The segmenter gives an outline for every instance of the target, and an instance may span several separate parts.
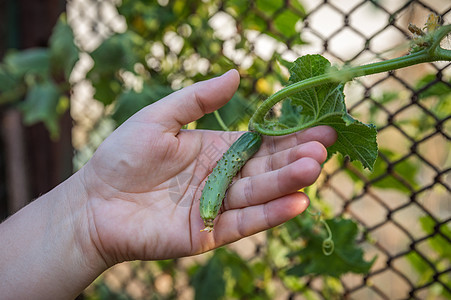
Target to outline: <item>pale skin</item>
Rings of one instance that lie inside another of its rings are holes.
[[[71,177],[12,216],[0,225],[0,294],[3,299],[73,299],[106,269],[120,262],[130,260],[153,260],[175,258],[199,254],[283,223],[303,212],[309,204],[308,196],[298,190],[311,184],[318,178],[327,155],[326,148],[336,140],[336,133],[331,127],[321,126],[283,137],[264,137],[262,147],[240,172],[229,190],[220,214],[215,221],[214,232],[200,232],[204,225],[199,213],[199,200],[206,178],[220,156],[221,152],[208,156],[204,155],[211,145],[224,152],[243,132],[221,132],[197,130],[181,130],[182,126],[200,118],[226,104],[239,86],[239,72],[232,70],[220,77],[195,84],[172,94],[138,112],[108,137],[85,166]],[[178,188],[176,196],[168,191]],[[184,181],[177,181],[183,175]]]

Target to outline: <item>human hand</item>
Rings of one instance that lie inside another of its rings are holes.
[[[239,84],[239,72],[231,71],[220,77],[198,83],[181,90],[143,109],[128,120],[106,139],[89,162],[79,172],[88,199],[86,204],[88,231],[92,242],[107,266],[126,260],[144,260],[165,259],[198,254],[283,223],[304,211],[309,203],[307,196],[298,190],[313,183],[320,174],[321,164],[326,158],[326,148],[336,140],[336,133],[331,127],[321,126],[283,137],[264,137],[262,147],[240,172],[228,192],[220,214],[216,219],[213,233],[199,232],[204,226],[199,213],[199,200],[206,178],[219,158],[242,133],[199,130],[181,130],[182,126],[198,119],[224,105],[232,96]]]

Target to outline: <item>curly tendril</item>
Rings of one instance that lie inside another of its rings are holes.
[[[322,251],[324,255],[328,256],[332,254],[333,254],[335,245],[333,240],[333,236],[330,228],[326,221],[325,221],[320,217],[322,216],[321,212],[312,212],[309,206],[306,211],[310,215],[317,218],[319,222],[321,222],[325,228],[327,232],[328,236],[323,240],[322,245]]]

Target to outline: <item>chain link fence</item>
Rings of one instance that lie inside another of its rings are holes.
[[[368,275],[347,274],[339,279],[339,298],[354,299],[451,299],[451,247],[451,201],[450,112],[451,92],[449,63],[432,63],[352,81],[345,88],[349,112],[363,121],[377,125],[380,153],[374,173],[370,174],[357,165],[337,156],[325,165],[323,174],[317,184],[317,197],[331,209],[333,215],[350,217],[358,221],[363,233],[359,240],[368,259],[378,256]],[[451,3],[442,0],[407,1],[311,0],[302,2],[305,12],[293,1],[272,1],[267,11],[261,10],[261,1],[244,2],[246,8],[237,15],[228,4],[237,1],[216,1],[210,8],[208,21],[221,41],[219,48],[208,57],[209,62],[226,58],[240,69],[246,96],[262,94],[265,89],[265,76],[273,71],[274,65],[271,61],[276,53],[289,61],[306,54],[322,54],[334,64],[361,64],[403,55],[407,48],[399,43],[412,35],[407,30],[408,23],[423,24],[429,13],[438,14],[446,24],[451,21]],[[189,277],[191,265],[206,260],[205,254],[197,257],[158,262],[131,262],[118,265],[106,272],[81,297],[89,299],[191,299],[195,296]],[[110,111],[93,99],[92,87],[83,75],[93,64],[85,54],[72,79],[75,83],[71,112],[75,123],[74,131],[75,165],[80,166],[87,161],[101,141],[114,129],[115,125],[108,116]],[[114,1],[70,0],[67,9],[69,21],[74,29],[80,47],[87,52],[92,51],[106,38],[115,32],[123,32],[126,27],[125,21],[116,11]],[[304,292],[294,292],[278,279],[274,269],[272,282],[276,299],[329,299],[324,282],[313,276],[306,278]],[[265,234],[262,233],[232,245],[248,261],[259,259],[266,250]],[[182,71],[174,70],[174,77],[168,77],[167,84],[179,89],[192,70],[186,62]],[[259,79],[248,76],[246,71],[257,58],[267,62]],[[284,20],[294,16],[300,20],[289,35],[280,29]],[[257,16],[262,22],[259,28],[245,28],[247,15]],[[238,36],[244,38],[248,47],[237,50]],[[150,51],[148,63],[157,65],[155,52]],[[200,72],[213,72],[207,63]],[[169,1],[158,1],[163,9]],[[184,41],[189,43],[192,36],[186,36]]]

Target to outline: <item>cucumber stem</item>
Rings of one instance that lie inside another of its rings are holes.
[[[206,227],[204,229],[200,230],[201,232],[205,231],[208,232],[212,232],[214,228],[214,224],[213,221],[215,220],[211,219],[206,219],[205,221],[204,219],[204,224]]]

